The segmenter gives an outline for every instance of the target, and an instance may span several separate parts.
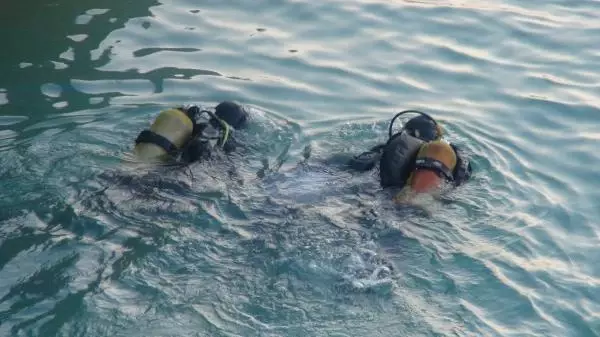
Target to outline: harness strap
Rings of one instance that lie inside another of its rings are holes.
[[[229,124],[220,119],[218,120],[220,121],[223,128],[223,134],[219,141],[219,146],[224,147],[226,142],[228,141],[230,134],[230,128]]]
[[[138,136],[135,141],[136,144],[141,143],[150,143],[158,146],[164,149],[168,154],[176,154],[179,150],[170,140],[150,130],[143,130]]]
[[[207,139],[217,139],[217,146],[224,147],[230,136],[231,130],[229,124],[215,115],[209,112],[212,118],[209,121],[210,124],[219,131],[219,136],[215,137],[203,137]]]
[[[438,160],[431,158],[423,157],[425,158],[420,158],[416,159],[415,164],[415,168],[432,170],[439,176],[446,179],[448,181],[454,181],[453,175],[451,171],[445,164]]]
[[[224,147],[226,142],[228,141],[231,133],[231,128],[229,124],[222,119],[217,116],[216,114],[209,110],[200,110],[196,107],[195,113],[197,117],[198,116],[203,113],[207,114],[212,118],[208,121],[214,128],[219,128],[221,132],[219,132],[220,136],[216,137],[207,137],[202,135],[202,131],[204,127],[199,131],[200,135],[203,139],[217,139],[217,146]]]

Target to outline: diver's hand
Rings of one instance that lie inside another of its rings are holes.
[[[385,144],[380,144],[375,146],[368,151],[362,153],[353,157],[348,161],[347,165],[351,168],[358,171],[368,171],[374,168],[376,164],[381,158],[383,150]]]

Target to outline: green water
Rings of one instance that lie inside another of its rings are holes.
[[[0,5],[0,28],[3,33],[0,76],[0,336],[600,336],[600,270],[597,266],[600,183],[597,170],[600,111],[599,2],[590,0],[514,1],[396,1],[362,0],[317,2],[299,1],[96,1],[12,2]],[[377,172],[353,173],[322,163],[327,157],[354,155],[386,139],[388,119],[403,109],[419,109],[436,116],[448,132],[448,139],[463,148],[471,158],[475,173],[472,180],[449,194],[450,203],[429,202],[432,217],[401,211],[390,204],[390,195],[378,187]],[[253,115],[250,128],[239,135],[248,148],[230,161],[203,163],[157,177],[129,173],[129,184],[117,184],[114,179],[138,132],[147,126],[161,109],[182,104],[214,105],[225,99],[243,103]],[[310,162],[298,166],[308,145],[312,150]]]

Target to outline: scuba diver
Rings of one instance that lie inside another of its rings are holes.
[[[182,195],[191,188],[196,179],[189,164],[220,159],[224,153],[229,160],[232,152],[239,152],[241,143],[236,140],[234,131],[246,128],[251,120],[246,109],[234,102],[224,101],[212,109],[203,109],[195,105],[167,109],[160,112],[149,128],[140,132],[134,142],[132,156],[113,169],[104,170],[95,177],[102,188],[82,198],[81,202],[92,204],[116,204],[141,202],[141,205],[169,205],[173,202],[163,194],[155,191],[170,191],[172,195]],[[225,165],[210,165],[217,170],[225,170],[233,180],[238,178],[235,166],[230,162]]]
[[[472,170],[470,162],[464,153],[457,146],[442,139],[443,133],[442,127],[429,115],[421,112],[409,110],[397,114],[389,124],[389,139],[384,144],[380,144],[358,155],[349,157],[344,153],[329,155],[325,158],[312,158],[310,144],[305,147],[302,153],[303,159],[289,170],[279,170],[281,162],[272,169],[267,166],[261,175],[272,194],[282,199],[291,199],[298,203],[313,203],[333,195],[353,194],[368,187],[360,182],[356,184],[345,184],[353,178],[352,171],[369,172],[379,164],[379,178],[381,187],[401,190],[394,199],[395,203],[413,202],[411,195],[418,194],[437,196],[437,192],[447,185],[459,186],[470,178]],[[409,113],[420,114],[406,122],[402,129],[394,134],[394,124],[398,118]]]
[[[243,129],[248,124],[248,113],[241,105],[228,101],[224,101],[217,105],[214,112],[207,110],[203,110],[194,105],[175,108],[161,111],[149,129],[141,131],[135,141],[134,154],[140,160],[147,163],[174,163],[187,164],[205,159],[210,159],[217,149],[221,149],[226,153],[234,152],[238,144],[233,135],[233,130]]]
[[[385,144],[380,144],[352,158],[348,163],[349,168],[359,171],[370,171],[379,161],[379,169],[380,183],[383,188],[394,187],[403,189],[395,196],[395,201],[400,203],[406,200],[408,195],[433,192],[441,187],[445,183],[458,187],[470,178],[472,171],[470,163],[463,152],[455,145],[442,140],[443,134],[442,128],[433,117],[427,114],[416,110],[406,110],[395,115],[390,122],[388,133],[389,139]],[[420,114],[408,121],[399,132],[393,134],[393,127],[395,122],[399,117],[409,113],[415,113]]]

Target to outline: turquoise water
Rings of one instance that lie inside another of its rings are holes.
[[[0,336],[600,336],[599,198],[600,82],[600,2],[590,0],[504,1],[390,1],[376,0],[326,1],[82,1],[67,0],[42,3],[25,1],[2,4],[0,14],[3,36],[0,75]],[[450,194],[451,203],[428,202],[432,217],[398,211],[378,185],[375,172],[354,175],[320,163],[332,154],[352,155],[385,140],[387,122],[396,111],[410,108],[428,111],[448,129],[448,138],[466,150],[473,162],[475,178]],[[195,165],[160,178],[128,172],[131,184],[116,184],[114,177],[138,132],[149,124],[160,110],[178,104],[195,103],[210,106],[228,98],[245,104],[254,115],[251,128],[239,136],[249,144],[248,152],[230,162]],[[307,145],[313,150],[308,165],[298,165]]]

